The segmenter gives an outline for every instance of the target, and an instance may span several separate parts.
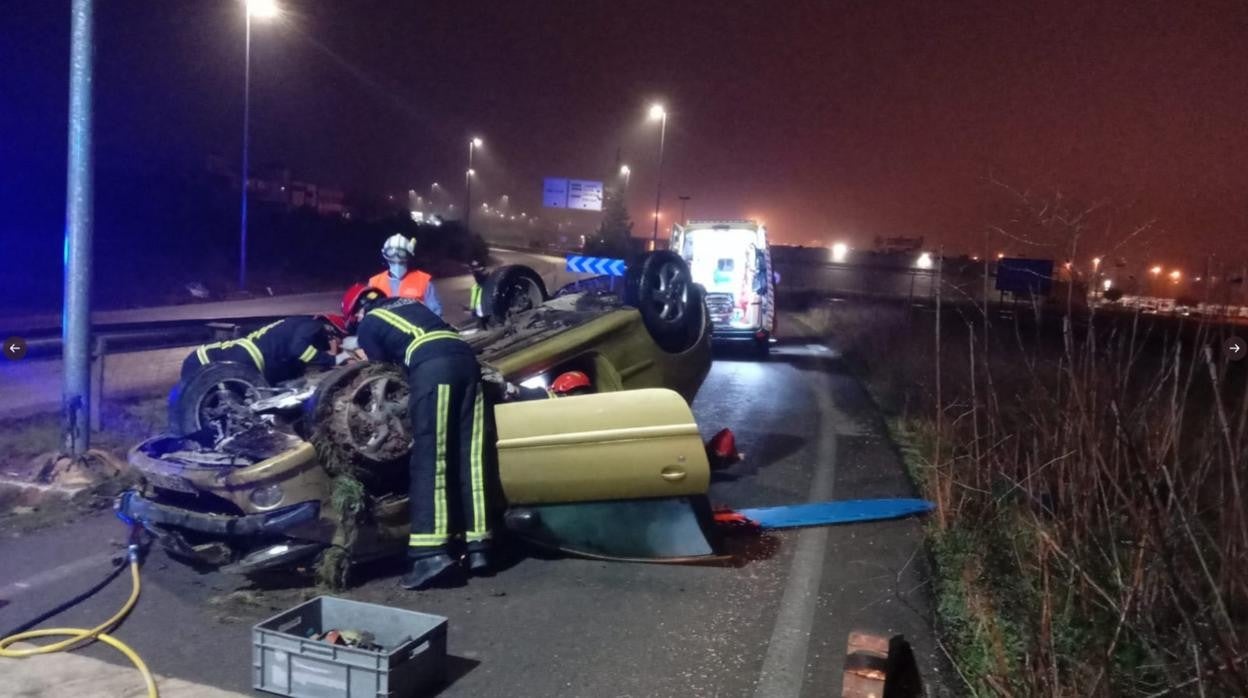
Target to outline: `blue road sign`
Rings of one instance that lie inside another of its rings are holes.
[[[602,258],[574,255],[568,255],[566,269],[569,272],[616,276],[624,276],[627,269],[626,263],[622,259]]]

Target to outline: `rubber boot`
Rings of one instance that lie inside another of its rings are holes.
[[[466,563],[469,572],[477,576],[492,576],[495,569],[492,547],[488,541],[471,543],[467,546]]]
[[[412,559],[409,570],[402,578],[399,585],[406,589],[415,590],[430,588],[436,584],[450,584],[456,581],[462,581],[459,570],[451,556],[445,550]]]

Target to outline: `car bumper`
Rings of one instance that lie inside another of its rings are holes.
[[[320,502],[310,501],[260,514],[233,515],[197,512],[156,502],[143,496],[134,490],[127,490],[118,496],[114,504],[114,509],[118,516],[127,522],[141,525],[150,530],[154,527],[171,527],[225,537],[242,537],[266,534],[279,534],[299,525],[314,521],[319,517]]]

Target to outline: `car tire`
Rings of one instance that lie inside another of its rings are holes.
[[[522,265],[506,265],[492,271],[482,285],[482,312],[493,323],[504,324],[516,314],[539,306],[550,298],[540,274],[530,268]]]
[[[407,375],[400,366],[379,362],[362,362],[339,368],[325,378],[304,406],[304,414],[311,441],[326,468],[332,473],[347,471],[355,467],[390,463],[405,459],[411,451],[412,434],[408,409]],[[379,441],[373,440],[380,430]],[[386,404],[375,404],[379,398]]]
[[[170,427],[178,435],[192,434],[203,429],[230,409],[236,409],[259,397],[259,389],[269,386],[257,368],[239,362],[214,362],[206,365],[192,374],[187,381],[174,389],[170,396]]]
[[[656,343],[666,351],[677,353],[687,350],[697,342],[703,332],[706,319],[704,291],[693,282],[687,263],[677,254],[668,249],[648,253],[639,263],[629,266],[625,279],[625,303],[637,308],[647,329]]]

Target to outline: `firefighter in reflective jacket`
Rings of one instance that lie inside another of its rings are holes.
[[[407,589],[419,589],[454,580],[462,574],[450,547],[462,533],[469,571],[483,575],[490,571],[490,529],[487,496],[486,408],[480,382],[480,370],[474,350],[447,324],[417,300],[386,297],[377,289],[353,287],[343,301],[358,325],[356,333],[363,358],[403,365],[407,369],[410,392],[409,415],[413,426],[414,444],[409,464],[411,534],[409,540],[410,569],[400,582]]]
[[[382,248],[382,256],[387,265],[387,269],[371,277],[368,282],[368,286],[378,289],[388,296],[417,299],[436,315],[442,316],[442,307],[430,274],[417,269],[408,271],[415,249],[415,241],[396,233],[386,240]]]
[[[239,339],[202,345],[184,360],[181,372],[181,381],[186,382],[194,372],[209,363],[232,361],[255,367],[269,384],[273,384],[301,376],[308,367],[332,368],[337,361],[342,339],[346,333],[346,319],[339,316],[289,317],[267,325]]]
[[[469,263],[469,268],[474,279],[474,283],[470,290],[468,309],[475,320],[479,329],[485,329],[488,324],[483,305],[483,286],[487,278],[484,265],[479,261],[474,259]]]

